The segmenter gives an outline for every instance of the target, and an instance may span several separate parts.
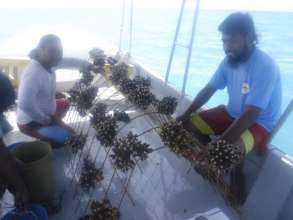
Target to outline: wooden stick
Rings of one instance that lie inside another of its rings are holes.
[[[112,110],[122,102],[126,100],[125,96],[124,98],[121,99],[114,105],[113,106],[111,110]],[[110,105],[110,107],[111,107],[111,106]]]
[[[160,128],[160,126],[156,126],[158,127],[149,128],[151,129],[146,130],[143,132],[137,135],[139,136],[136,137],[139,137],[143,135],[152,131]]]
[[[118,208],[120,209],[121,206],[125,196],[127,192],[127,190],[130,184],[131,180],[132,177],[135,169],[135,166],[131,171],[131,173],[128,178],[127,180],[126,187],[125,185],[124,190],[121,198],[119,204]]]
[[[159,151],[159,150],[167,148],[167,146],[160,146],[162,147],[155,148],[151,153],[156,152],[154,151]]]
[[[105,198],[107,198],[107,195],[110,189],[112,183],[115,175],[117,171],[117,168],[115,167],[114,166],[114,170],[109,183],[105,194],[104,197]]]
[[[135,204],[135,203],[127,189],[126,189],[126,193],[129,199],[134,206]],[[117,171],[117,176],[120,182],[124,188],[125,189],[126,188],[124,184],[121,177],[120,176],[118,172]],[[115,167],[113,160],[110,158],[109,160],[111,164],[112,167]],[[107,152],[105,148],[103,148],[105,152]]]
[[[81,154],[80,157],[79,157],[77,162],[75,171],[72,172],[74,172],[73,175],[72,180],[70,185],[71,185],[73,181],[76,176],[77,172],[81,162],[82,154],[83,150],[80,154]],[[86,154],[85,154],[87,157],[92,147],[93,143],[95,137],[93,135],[93,139],[92,137],[91,142],[89,146]]]

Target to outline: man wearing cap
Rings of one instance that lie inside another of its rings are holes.
[[[223,48],[226,56],[220,64],[217,70],[205,87],[200,91],[184,114],[177,118],[183,122],[184,127],[195,134],[199,139],[206,143],[210,141],[210,135],[215,135],[219,137],[215,141],[221,140],[239,147],[244,154],[249,153],[253,148],[260,152],[264,152],[268,141],[269,135],[276,124],[280,114],[282,97],[280,73],[278,66],[272,58],[256,46],[258,41],[252,17],[247,13],[236,12],[230,15],[219,25],[219,30],[222,34],[222,38]],[[226,106],[221,106],[203,111],[197,112],[214,94],[217,90],[221,90],[227,88],[229,100]],[[243,190],[244,188],[244,175],[240,166],[232,172],[231,181],[231,188],[238,196],[240,202],[244,202]]]
[[[62,121],[62,118],[68,109],[69,105],[68,101],[64,99],[56,99],[56,79],[55,70],[59,68],[75,68],[85,72],[93,71],[96,72],[100,69],[86,61],[72,58],[63,58],[63,49],[59,37],[55,35],[50,34],[42,37],[39,42],[38,46],[30,54],[31,61],[22,73],[18,97],[17,122],[20,131],[28,135],[41,140],[49,142],[54,147],[60,147],[68,140],[74,131]]]

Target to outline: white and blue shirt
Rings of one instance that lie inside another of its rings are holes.
[[[22,72],[18,95],[17,124],[25,124],[29,123],[33,121],[43,124],[44,122],[49,120],[51,116],[55,114],[56,110],[56,102],[55,98],[56,90],[56,80],[55,69],[78,69],[82,71],[88,71],[90,63],[84,60],[77,59],[71,58],[64,58],[57,67],[50,72],[43,67],[38,61],[34,60],[31,61]]]
[[[234,118],[239,118],[244,111],[246,105],[250,105],[255,106],[261,109],[261,111],[257,119],[257,123],[263,127],[270,133],[275,126],[281,111],[282,95],[281,80],[279,67],[272,58],[258,48],[255,48],[248,60],[235,66],[231,66],[226,57],[221,63],[209,83],[213,88],[222,90],[227,87],[227,90],[229,98],[228,104],[226,108],[229,114]]]

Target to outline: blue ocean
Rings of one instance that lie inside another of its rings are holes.
[[[0,56],[13,56],[26,55],[36,43],[41,34],[52,32],[59,34],[62,38],[66,55],[86,56],[85,51],[94,46],[102,46],[110,50],[119,44],[119,39],[121,20],[121,11],[117,9],[0,9],[0,24],[1,28],[0,35]],[[177,22],[179,10],[175,9],[134,9],[132,52],[132,56],[141,63],[161,76],[165,76],[169,56]],[[259,38],[259,46],[276,60],[281,69],[283,86],[283,100],[282,109],[284,110],[293,96],[293,12],[251,12],[255,22]],[[224,56],[221,43],[221,37],[217,30],[218,25],[231,11],[209,10],[200,10],[197,26],[186,93],[194,97],[206,82],[207,83],[213,73]],[[170,75],[170,82],[181,90],[185,65],[187,54],[187,50],[183,48],[176,48],[174,60]],[[274,139],[272,143],[286,153],[293,155],[293,140],[290,135],[293,129],[293,115],[291,115]],[[189,43],[193,13],[192,9],[187,9],[182,22],[182,26],[179,37],[179,42],[183,44]],[[122,49],[126,52],[129,48],[129,13],[126,13],[122,42]],[[220,91],[207,103],[210,108],[227,102],[226,91]]]

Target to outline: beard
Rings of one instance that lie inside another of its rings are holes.
[[[252,52],[254,47],[250,47],[246,45],[243,49],[242,52],[238,53],[238,54],[234,52],[234,53],[230,51],[225,51],[226,56],[228,60],[228,63],[233,67],[235,67],[244,62],[247,61],[250,56]]]

